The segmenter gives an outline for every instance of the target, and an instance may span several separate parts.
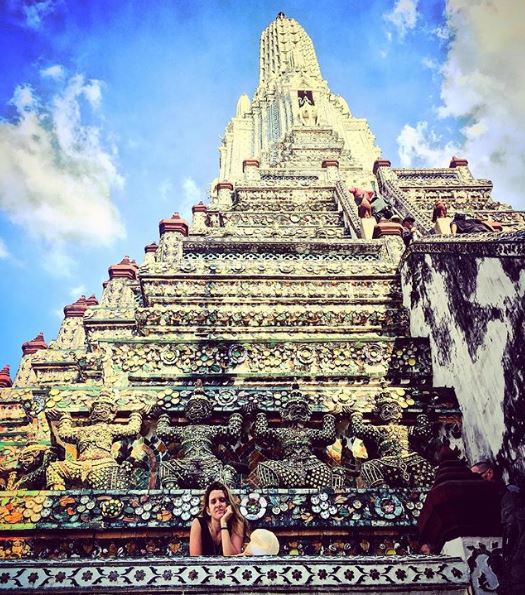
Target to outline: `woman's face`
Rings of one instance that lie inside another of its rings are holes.
[[[220,520],[225,513],[226,509],[229,504],[228,500],[224,491],[222,490],[212,490],[209,495],[208,500],[207,511],[211,518],[216,520]]]

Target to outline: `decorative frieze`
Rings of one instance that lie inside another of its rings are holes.
[[[153,342],[113,343],[112,356],[112,366],[129,374],[149,374],[160,373],[172,376],[183,374],[278,374],[282,375],[319,374],[329,376],[333,374],[362,375],[375,374],[380,376],[425,378],[431,373],[429,344],[425,340],[411,339],[389,339],[375,340],[364,338],[351,341],[336,340],[301,342],[282,341],[274,342],[251,342],[209,341],[166,343]]]
[[[337,332],[366,332],[375,331],[403,333],[403,329],[408,329],[408,318],[405,310],[396,305],[391,307],[383,306],[334,305],[309,303],[304,305],[266,305],[262,307],[260,303],[250,305],[208,306],[204,308],[200,305],[193,305],[149,308],[137,311],[137,321],[140,334],[144,335],[173,333],[176,327],[212,327],[216,329],[223,327],[235,327],[240,332],[245,329],[251,333],[274,327],[283,328],[290,332],[294,330],[300,331],[312,327],[319,332],[325,331]]]
[[[151,593],[160,589],[180,594],[199,590],[229,592],[242,590],[246,592],[281,593],[312,591],[326,593],[350,589],[363,593],[369,588],[386,593],[396,593],[403,589],[410,589],[410,593],[421,594],[428,592],[464,593],[469,583],[468,566],[460,559],[443,556],[418,556],[373,558],[362,556],[357,558],[337,559],[321,557],[314,559],[296,557],[284,560],[280,558],[237,558],[223,559],[203,558],[171,559],[145,558],[140,561],[125,559],[109,561],[63,561],[51,562],[43,566],[41,562],[0,563],[0,590],[25,592],[58,592],[72,589],[76,593],[105,593],[119,587],[129,592]]]

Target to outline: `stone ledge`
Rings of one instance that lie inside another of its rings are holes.
[[[2,505],[0,509],[0,531],[15,531],[19,534],[36,531],[55,532],[70,530],[96,531],[105,530],[120,531],[147,528],[151,530],[186,530],[195,516],[199,514],[201,490],[70,490],[61,492],[41,491],[2,492]],[[326,531],[339,528],[343,529],[404,527],[409,530],[415,526],[426,495],[426,489],[346,489],[328,492],[309,489],[262,489],[255,492],[245,488],[239,491],[241,513],[251,522],[275,530],[290,528],[315,529]],[[106,509],[110,501],[116,506],[114,511]],[[285,511],[279,507],[285,503]]]
[[[410,244],[401,260],[400,269],[411,255],[424,253],[433,254],[453,254],[473,256],[496,257],[525,257],[525,230],[516,232],[467,234],[453,236],[447,235],[427,236]]]
[[[357,556],[341,558],[312,557],[211,558],[199,557],[182,559],[154,558],[138,560],[128,559],[97,561],[26,561],[0,562],[0,592],[35,593],[60,593],[71,592],[80,593],[139,592],[143,595],[160,592],[167,593],[247,593],[304,593],[305,591],[319,593],[368,593],[373,592],[402,593],[466,593],[469,577],[467,565],[458,558],[443,556],[371,557]]]

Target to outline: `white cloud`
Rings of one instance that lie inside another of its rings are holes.
[[[421,61],[421,64],[426,68],[430,70],[439,70],[439,65],[436,61],[429,57],[423,57]]]
[[[468,160],[474,175],[494,180],[493,196],[497,200],[511,203],[516,208],[525,209],[525,198],[523,190],[525,186],[525,71],[519,57],[525,55],[525,3],[512,0],[489,0],[474,3],[467,0],[448,0],[446,10],[450,39],[449,51],[442,72],[441,104],[437,114],[442,118],[456,118],[464,139],[456,151]],[[437,150],[444,154],[448,150],[441,140],[436,143],[428,127],[422,127],[418,124],[415,129],[406,125],[400,135],[400,153],[406,161],[412,158],[428,159],[428,165],[433,165]],[[446,166],[452,153],[450,153],[441,165]]]
[[[172,194],[173,189],[173,185],[171,179],[167,178],[160,183],[158,191],[162,202],[166,202]]]
[[[13,106],[14,105],[19,113],[25,112],[37,107],[38,100],[34,95],[33,88],[29,85],[19,85],[15,90],[12,98],[10,102]]]
[[[56,64],[43,69],[40,71],[40,75],[45,78],[49,78],[53,79],[60,80],[64,77],[64,69],[60,64]]]
[[[198,202],[203,199],[203,194],[199,188],[194,180],[190,177],[184,179],[182,184],[183,196],[182,209],[185,213],[187,211],[191,212],[191,207]]]
[[[44,19],[49,16],[55,9],[58,3],[53,0],[38,0],[30,2],[24,2],[22,9],[25,19],[25,24],[30,28],[35,29],[39,29],[43,23]]]
[[[402,37],[406,36],[407,31],[415,28],[417,20],[417,9],[419,0],[398,0],[392,11],[383,15],[385,20],[393,24],[397,30],[399,35]]]
[[[409,125],[405,125],[397,139],[399,150],[400,161],[402,167],[446,167],[452,156],[459,151],[459,148],[450,142],[444,145],[441,138],[436,133],[429,129],[427,122],[418,122],[415,128]]]
[[[440,26],[442,27],[436,27],[430,32],[434,35],[441,41],[445,41],[449,39],[450,35],[449,29],[445,26]]]
[[[67,249],[63,243],[59,242],[52,245],[49,248],[44,254],[41,260],[43,268],[51,275],[55,277],[72,277],[75,269],[75,261],[68,253]]]
[[[6,258],[9,256],[9,252],[4,241],[0,237],[0,258]]]
[[[81,295],[85,295],[86,293],[86,288],[84,284],[79,285],[71,288],[70,291],[70,296],[74,299],[78,299]]]
[[[81,98],[86,99],[89,106],[96,106],[99,102],[100,85],[98,81],[87,81],[79,74],[66,82],[64,88],[46,103],[42,103],[29,85],[20,85],[15,91],[12,101],[18,113],[14,122],[0,121],[0,208],[5,211],[12,222],[21,226],[32,238],[42,241],[51,248],[45,266],[56,273],[70,274],[73,261],[68,255],[68,242],[89,244],[107,245],[118,238],[124,237],[125,231],[117,209],[110,198],[112,190],[124,184],[114,162],[114,150],[105,146],[100,128],[82,124]]]

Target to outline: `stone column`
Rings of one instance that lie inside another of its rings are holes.
[[[221,181],[216,185],[217,197],[217,206],[219,210],[230,210],[232,206],[232,202],[233,184],[228,181]]]
[[[144,247],[145,256],[144,257],[144,264],[150,264],[155,262],[156,260],[156,253],[158,249],[158,247],[157,243],[153,242],[153,243],[149,244]]]
[[[256,181],[260,180],[260,174],[259,170],[260,164],[257,159],[247,159],[243,161],[243,169],[245,180],[248,182]]]
[[[182,258],[182,239],[188,235],[188,224],[181,217],[179,213],[174,213],[172,217],[168,219],[162,219],[159,224],[159,229],[160,237],[159,246],[157,254],[157,261],[166,262],[173,265],[178,264]]]
[[[339,161],[335,159],[322,160],[322,168],[326,170],[326,177],[327,181],[336,181],[339,177]]]
[[[202,201],[192,207],[192,224],[191,228],[193,233],[198,234],[204,234],[206,230],[207,226],[206,221],[208,208]]]

